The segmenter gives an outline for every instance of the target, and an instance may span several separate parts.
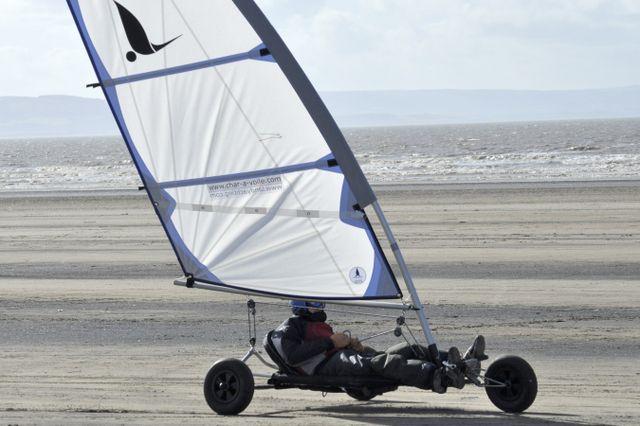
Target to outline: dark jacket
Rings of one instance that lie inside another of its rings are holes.
[[[272,336],[272,340],[278,351],[288,364],[307,374],[313,374],[316,367],[335,352],[335,348],[330,337],[333,333],[332,329],[325,321],[316,321],[310,320],[301,316],[292,316],[280,325],[275,331]]]

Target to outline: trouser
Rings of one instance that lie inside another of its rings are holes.
[[[377,375],[387,378],[397,380],[404,385],[413,386],[425,389],[431,389],[433,378],[433,374],[437,367],[429,355],[427,348],[419,345],[410,345],[406,343],[401,343],[390,348],[383,352],[378,352],[370,348],[361,353],[351,349],[342,349],[335,353],[323,364],[318,367],[315,373],[319,375],[330,376],[358,376]],[[446,359],[446,353],[440,352],[441,359]]]

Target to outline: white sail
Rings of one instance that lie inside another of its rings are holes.
[[[252,0],[67,0],[102,87],[150,197],[186,275],[203,282],[266,294],[325,299],[377,299],[402,297],[398,285],[362,209],[376,200],[344,138],[291,54]]]

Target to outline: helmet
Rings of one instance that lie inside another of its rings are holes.
[[[308,308],[313,308],[323,310],[325,306],[325,302],[315,302],[296,300],[290,300],[289,305],[292,309],[293,315],[298,315],[308,313]]]

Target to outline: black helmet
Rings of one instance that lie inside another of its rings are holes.
[[[326,307],[324,302],[315,302],[296,300],[290,300],[289,305],[292,309],[293,315],[302,315],[308,313],[308,308],[313,308],[322,310]]]

